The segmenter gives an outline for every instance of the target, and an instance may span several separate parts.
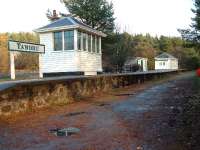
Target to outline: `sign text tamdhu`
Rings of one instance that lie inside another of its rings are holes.
[[[36,53],[40,53],[38,54],[41,55],[45,53],[45,45],[30,43],[15,41],[8,41],[8,48],[10,52],[10,67],[11,79],[15,79],[15,60],[14,62],[15,57],[15,53],[16,51],[19,52]],[[41,72],[40,71],[40,75],[41,79],[43,77]]]
[[[38,44],[28,43],[16,41],[9,41],[8,46],[9,44],[9,51],[16,51],[25,52],[40,53],[45,53],[45,45]]]

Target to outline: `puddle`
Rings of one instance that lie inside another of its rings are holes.
[[[74,134],[76,134],[80,132],[80,129],[72,127],[68,128],[66,128],[60,129],[61,128],[51,129],[49,131],[50,133],[55,135],[59,137],[63,137],[66,136],[64,137],[70,136]]]
[[[114,96],[132,96],[136,94],[134,93],[126,93],[122,94],[117,94]]]
[[[102,103],[97,105],[100,107],[109,106],[111,104],[106,103]]]
[[[65,115],[65,117],[69,117],[76,116],[84,114],[86,114],[86,112],[72,112],[74,113],[69,113]]]

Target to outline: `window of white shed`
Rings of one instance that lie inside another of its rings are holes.
[[[54,35],[54,49],[55,51],[59,51],[63,50],[63,44],[62,43],[63,39],[62,32],[55,32]]]
[[[70,50],[74,50],[74,32],[72,29],[72,31],[56,32],[54,34],[54,49],[55,51]],[[64,50],[63,47],[63,41],[64,43]],[[64,41],[63,38],[63,33],[64,35]]]
[[[88,52],[91,52],[92,46],[91,48],[92,44],[91,42],[92,36],[91,35],[88,35]]]
[[[101,52],[100,51],[100,43],[99,38],[98,36],[96,40],[97,40],[96,44],[97,42],[97,53]]]
[[[96,37],[94,36],[92,36],[92,51],[95,52],[96,52]]]
[[[83,37],[83,50],[86,51],[87,49],[87,41],[88,43],[87,38],[87,34],[83,33],[82,35]]]
[[[82,48],[81,44],[82,42],[82,36],[81,32],[78,31],[78,41],[77,39],[78,43],[77,44],[78,50],[81,50]]]
[[[77,32],[77,46],[78,50],[81,50],[96,53],[100,53],[100,37],[93,35],[89,34],[79,31]],[[70,50],[74,50],[74,35],[76,32],[73,31],[75,30],[68,30],[66,31],[54,32],[54,50],[57,51]]]
[[[65,31],[64,34],[64,50],[73,50],[74,48],[74,31]]]

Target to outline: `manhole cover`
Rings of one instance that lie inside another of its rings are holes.
[[[49,132],[57,136],[70,136],[74,134],[78,134],[76,133],[80,132],[80,129],[72,127],[68,128],[64,128],[62,129],[58,128],[49,130]]]

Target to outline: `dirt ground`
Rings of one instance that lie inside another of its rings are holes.
[[[0,121],[0,150],[185,150],[189,149],[184,144],[188,145],[180,135],[181,130],[180,123],[182,108],[181,97],[191,90],[194,74],[192,73],[184,73],[166,80],[150,82],[145,84],[136,85],[122,89],[117,89],[107,93],[99,94],[92,98],[66,106],[57,106],[13,116],[9,118],[2,118]],[[58,137],[53,134],[49,133],[49,129],[62,128],[66,128],[69,127],[75,127],[80,129],[79,133],[66,137]]]

